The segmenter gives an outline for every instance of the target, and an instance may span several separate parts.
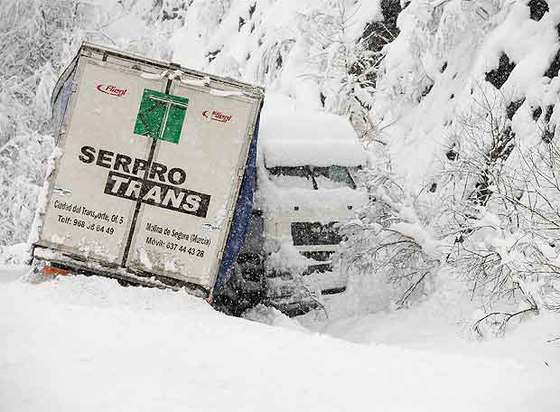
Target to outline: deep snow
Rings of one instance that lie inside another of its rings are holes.
[[[124,288],[111,280],[78,276],[62,277],[40,283],[31,283],[20,278],[28,269],[24,266],[4,266],[0,271],[0,401],[1,411],[76,411],[271,410],[338,411],[360,409],[384,411],[560,411],[560,347],[551,341],[547,354],[541,352],[544,346],[539,336],[529,340],[521,330],[510,338],[510,352],[493,357],[491,350],[469,351],[464,347],[480,344],[462,341],[440,352],[441,342],[422,332],[430,329],[433,319],[424,316],[416,323],[396,317],[366,317],[357,321],[334,322],[326,327],[327,332],[348,336],[358,344],[305,330],[295,321],[269,311],[267,316],[252,315],[276,326],[226,316],[213,310],[204,302],[184,293],[142,288]],[[501,342],[487,342],[487,347],[502,348]],[[404,332],[417,343],[401,340]],[[383,331],[394,336],[382,338]]]

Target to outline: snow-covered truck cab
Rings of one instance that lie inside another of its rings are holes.
[[[313,307],[321,296],[337,294],[346,291],[347,275],[336,268],[331,259],[342,239],[337,225],[352,218],[357,210],[367,202],[367,194],[356,187],[355,179],[356,171],[366,164],[366,154],[349,121],[343,117],[319,111],[297,108],[292,100],[269,96],[263,110],[260,136],[261,140],[257,190],[257,208],[262,211],[262,223],[265,242],[264,247],[267,258],[265,264],[267,300],[285,312],[291,314],[303,313]]]

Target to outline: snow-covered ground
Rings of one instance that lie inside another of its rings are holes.
[[[271,312],[251,315],[272,325],[227,316],[216,312],[205,303],[184,293],[142,288],[125,288],[110,280],[77,276],[59,278],[40,283],[31,283],[20,278],[27,272],[26,266],[5,266],[0,269],[0,403],[2,412],[22,411],[198,411],[227,410],[338,411],[351,410],[402,411],[560,411],[560,342],[545,342],[544,332],[560,324],[559,319],[545,318],[520,326],[502,341],[469,342],[459,336],[457,327],[411,311],[389,316],[373,316],[329,322],[321,326],[329,336],[305,329],[295,321]]]

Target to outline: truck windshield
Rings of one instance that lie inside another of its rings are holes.
[[[349,187],[355,190],[356,186],[347,168],[340,166],[334,165],[327,167],[313,167],[312,169],[314,178],[319,188],[326,188]]]
[[[268,168],[271,180],[277,185],[281,187],[292,188],[316,189],[316,184],[311,173],[311,171],[308,166],[299,166],[295,167],[276,167]]]
[[[320,189],[328,189],[344,187],[357,188],[349,172],[347,167],[333,165],[328,167],[303,166],[287,167],[276,167],[268,168],[269,173],[272,181],[281,187],[298,188],[305,188],[317,190]]]

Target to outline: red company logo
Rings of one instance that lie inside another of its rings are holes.
[[[218,122],[225,123],[229,122],[232,118],[232,115],[229,115],[219,111],[210,111],[206,110],[202,112],[202,114],[206,119],[213,120]]]
[[[100,92],[114,96],[121,97],[125,95],[127,91],[127,89],[122,89],[118,88],[115,86],[111,85],[99,84],[96,88]]]

